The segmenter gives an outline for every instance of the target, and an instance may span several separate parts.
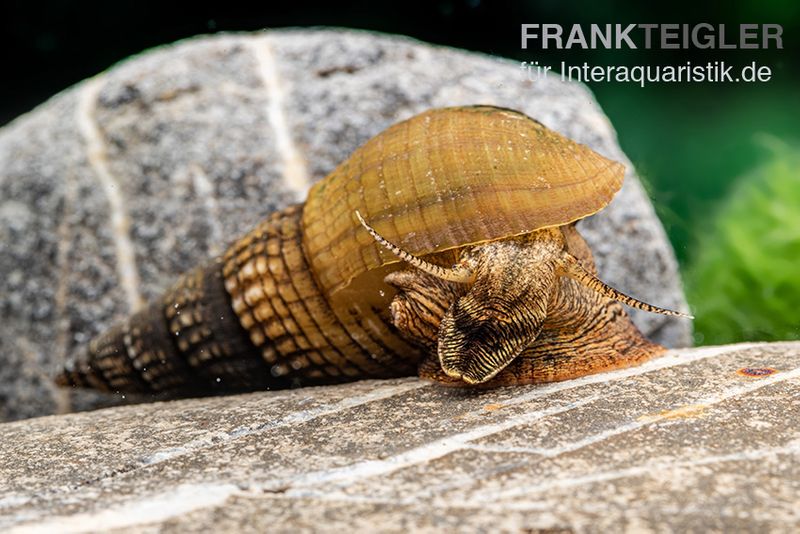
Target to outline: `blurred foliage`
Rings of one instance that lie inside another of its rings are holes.
[[[791,148],[771,137],[761,136],[762,144],[768,145],[772,154],[768,162],[741,178],[726,200],[699,230],[697,249],[686,272],[687,295],[695,315],[696,341],[700,344],[714,344],[750,340],[800,339],[800,148]]]
[[[682,265],[691,262],[697,238],[704,236],[709,211],[726,198],[739,177],[768,160],[770,155],[753,141],[754,135],[761,133],[771,135],[790,144],[800,142],[800,106],[790,102],[800,103],[800,89],[777,83],[770,86],[748,86],[729,88],[706,86],[679,89],[664,86],[643,90],[607,86],[594,89],[601,104],[617,130],[621,145],[646,183],[648,191]]]

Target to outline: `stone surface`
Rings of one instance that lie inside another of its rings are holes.
[[[393,531],[457,529],[464,531],[566,529],[583,532],[634,531],[794,531],[800,515],[800,342],[674,350],[641,366],[560,383],[479,392],[445,388],[412,378],[121,407],[10,423],[0,426],[0,530],[14,532],[90,532],[124,528],[126,532],[218,531]]]
[[[49,380],[70,353],[129,312],[134,305],[157,294],[183,270],[217,252],[270,211],[303,198],[310,183],[321,178],[361,143],[391,124],[431,107],[482,103],[512,107],[628,166],[626,185],[609,208],[580,226],[594,248],[602,278],[642,299],[674,309],[685,309],[676,263],[664,233],[631,166],[617,144],[614,131],[585,87],[556,79],[528,82],[516,62],[427,45],[406,39],[353,31],[296,30],[199,38],[147,52],[66,91],[0,130],[0,420],[80,409],[118,400],[56,391]],[[689,323],[634,311],[634,319],[645,334],[671,347],[690,344]]]

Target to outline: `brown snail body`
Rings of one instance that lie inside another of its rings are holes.
[[[59,384],[113,391],[168,392],[180,395],[221,390],[254,389],[419,374],[447,383],[495,385],[559,380],[643,361],[664,350],[640,335],[617,300],[651,311],[679,315],[632,299],[597,281],[591,253],[572,223],[605,207],[622,184],[623,167],[553,132],[519,112],[485,106],[432,110],[395,125],[367,142],[309,192],[306,202],[275,213],[231,246],[223,256],[182,276],[163,297],[92,341],[58,379]]]

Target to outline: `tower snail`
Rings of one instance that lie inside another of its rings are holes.
[[[621,304],[673,316],[686,316],[630,298],[599,280],[589,248],[573,223],[604,208],[622,185],[624,167],[550,130],[517,111],[487,106],[433,109],[392,126],[368,141],[309,191],[306,202],[276,212],[231,245],[223,255],[182,275],[161,297],[91,341],[57,378],[58,384],[119,392],[164,392],[178,396],[224,391],[286,387],[415,374],[447,384],[492,386],[554,381],[641,363],[666,349],[647,340],[634,326]]]

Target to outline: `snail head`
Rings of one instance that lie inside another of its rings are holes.
[[[568,276],[589,289],[633,307],[667,315],[689,317],[683,314],[651,305],[626,295],[607,285],[583,268],[567,250],[564,237],[559,228],[542,229],[522,236],[487,242],[463,248],[458,263],[448,267],[437,265],[409,253],[382,237],[356,212],[358,219],[376,241],[413,267],[411,271],[398,271],[387,276],[386,282],[401,290],[392,305],[393,318],[396,326],[411,338],[436,351],[443,371],[449,376],[471,384],[485,383],[502,370],[536,339],[540,332],[561,276]]]

